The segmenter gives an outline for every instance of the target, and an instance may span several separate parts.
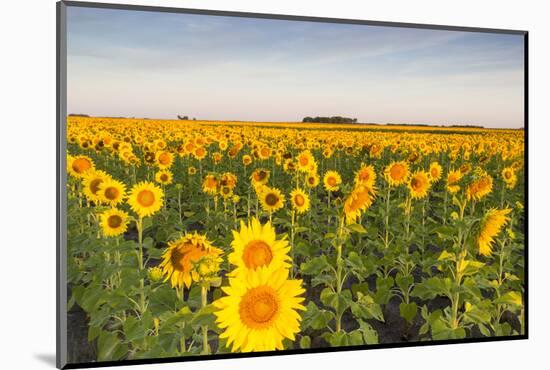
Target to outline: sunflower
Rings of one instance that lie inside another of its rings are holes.
[[[230,188],[232,187],[225,185],[221,185],[220,188],[219,192],[223,199],[227,199],[233,196],[233,188]]]
[[[80,178],[84,177],[87,172],[94,169],[94,164],[92,159],[86,156],[82,155],[72,157],[68,157],[67,164],[68,173],[73,177]]]
[[[130,192],[128,203],[134,212],[141,218],[150,216],[159,211],[163,204],[164,193],[162,189],[150,182],[141,182],[135,185],[134,185]]]
[[[470,183],[466,189],[466,193],[468,200],[474,200],[478,201],[487,195],[492,191],[493,185],[493,180],[491,176],[487,174],[483,174],[483,175],[474,180],[472,183]]]
[[[277,269],[283,267],[289,268],[290,257],[287,255],[290,248],[286,239],[277,239],[275,229],[269,221],[263,226],[255,216],[247,225],[242,221],[238,232],[233,229],[233,240],[231,244],[233,251],[228,257],[229,262],[237,267],[231,274],[234,276],[246,274],[260,267],[268,267],[271,269]]]
[[[226,172],[221,175],[220,184],[222,186],[227,186],[231,189],[235,189],[237,182],[237,176],[234,174],[230,172]]]
[[[310,188],[314,188],[318,186],[320,182],[320,178],[318,174],[314,173],[310,174],[306,177],[306,185]]]
[[[437,162],[432,162],[430,165],[429,169],[429,173],[430,181],[434,183],[437,182],[441,178],[442,174],[442,169],[441,165]]]
[[[409,173],[409,167],[407,163],[403,161],[399,162],[393,162],[385,168],[384,173],[386,179],[391,186],[398,186],[407,182],[408,177]]]
[[[251,164],[252,162],[252,157],[249,155],[246,154],[242,156],[242,161],[244,166],[247,166]]]
[[[100,223],[102,230],[104,236],[111,237],[120,235],[126,232],[129,221],[129,215],[125,212],[116,208],[112,208],[100,214]]]
[[[85,175],[83,179],[84,193],[87,199],[94,202],[98,203],[102,200],[99,195],[100,191],[100,186],[103,181],[111,177],[105,172],[100,170],[89,170]]]
[[[279,189],[266,186],[263,186],[259,192],[258,196],[263,210],[271,213],[276,211],[280,209],[284,206],[285,197],[284,196]]]
[[[355,176],[355,183],[358,184],[362,184],[368,187],[373,187],[375,183],[376,179],[376,174],[372,165],[368,165],[362,164],[360,168],[357,172]]]
[[[411,176],[408,182],[408,187],[410,191],[411,197],[414,199],[421,199],[427,196],[429,189],[431,185],[430,181],[429,176],[425,171],[415,171]]]
[[[263,169],[260,168],[253,171],[250,177],[253,183],[266,184],[269,178],[270,174],[271,173],[267,170]]]
[[[371,206],[374,200],[375,194],[375,189],[366,185],[359,183],[349,195],[346,199],[344,203],[344,212],[346,219],[346,224],[351,224],[355,223],[358,217]]]
[[[193,281],[199,281],[200,277],[204,272],[197,268],[199,263],[205,258],[214,257],[214,259],[219,261],[223,252],[222,250],[211,245],[206,236],[196,233],[192,234],[186,234],[178,240],[168,242],[168,246],[162,256],[162,261],[159,266],[163,271],[166,281],[170,280],[171,286],[175,288],[179,288],[183,286],[189,288]]]
[[[488,211],[483,219],[482,218],[478,239],[479,255],[488,256],[492,253],[492,245],[494,241],[494,237],[497,236],[503,227],[509,220],[508,214],[511,212],[511,208],[499,210],[493,208]]]
[[[168,185],[172,183],[173,181],[173,175],[171,171],[167,170],[159,170],[155,175],[155,181],[163,185]]]
[[[126,193],[126,188],[125,184],[117,180],[110,178],[106,178],[99,184],[98,197],[99,201],[103,203],[108,204],[111,206],[116,206],[124,200]]]
[[[328,191],[334,192],[339,190],[339,187],[342,182],[341,176],[340,176],[338,172],[330,170],[326,172],[323,178],[323,182],[324,188]]]
[[[517,177],[515,173],[515,171],[513,167],[507,167],[502,170],[501,174],[504,182],[505,182],[507,188],[512,190],[515,186],[517,181]]]
[[[305,292],[301,285],[302,280],[288,280],[288,269],[271,270],[266,268],[259,268],[245,278],[229,278],[229,285],[221,288],[227,295],[213,302],[218,311],[214,312],[217,318],[217,324],[223,331],[219,336],[223,339],[227,339],[227,347],[231,346],[231,352],[239,351],[244,352],[283,350],[283,339],[295,340],[295,336],[300,330],[301,318],[297,310],[306,310],[302,303],[305,299],[299,296]]]
[[[167,151],[161,151],[157,152],[155,157],[157,166],[161,169],[166,169],[171,167],[173,163],[174,159],[174,155],[171,152]]]
[[[292,207],[298,212],[296,213],[302,214],[308,211],[310,207],[310,200],[308,195],[300,188],[295,188],[290,194],[290,199]]]
[[[312,154],[309,150],[305,150],[301,152],[300,152],[297,157],[297,167],[299,171],[306,172],[310,172],[310,167],[312,163],[314,163],[315,160]]]
[[[294,172],[296,169],[296,164],[291,157],[287,159],[284,159],[283,166],[283,170],[286,172]]]
[[[219,181],[216,175],[210,174],[211,175],[206,175],[203,182],[202,187],[203,192],[207,194],[213,195],[217,194],[219,186]]]
[[[448,192],[452,194],[453,194],[457,193],[460,189],[459,181],[461,180],[463,176],[461,172],[458,170],[450,170],[447,176],[447,183],[446,187]]]
[[[188,171],[187,171],[189,175],[193,176],[194,175],[197,173],[197,169],[193,166],[189,166]]]

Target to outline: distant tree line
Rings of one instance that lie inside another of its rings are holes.
[[[357,123],[357,118],[352,118],[339,116],[325,117],[318,116],[316,117],[309,117],[309,116],[303,118],[302,122],[307,123]]]
[[[67,116],[78,117],[91,117],[87,114],[78,114],[72,113]]]
[[[180,120],[189,120],[189,117],[187,115],[183,116],[177,115],[177,118]],[[192,120],[196,120],[195,116],[194,118],[193,116]]]

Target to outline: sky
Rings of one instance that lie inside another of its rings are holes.
[[[366,123],[469,124],[489,127],[518,128],[524,126],[524,62],[523,35],[512,35],[297,21],[69,7],[67,14],[67,96],[68,112],[98,116],[115,116],[175,119],[180,114],[204,120],[279,121],[300,121],[307,116],[347,116]]]

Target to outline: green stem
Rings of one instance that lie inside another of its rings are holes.
[[[389,223],[390,201],[391,187],[389,183],[387,185],[386,204],[385,225],[385,232],[384,247],[387,249],[389,246]]]
[[[202,326],[203,348],[203,353],[201,354],[209,354],[210,350],[209,351],[208,336],[208,328],[207,324]],[[207,303],[207,291],[208,293],[206,286],[203,285],[201,288],[201,303],[203,308],[206,307]]]
[[[143,263],[143,218],[140,216],[137,222],[138,236],[138,244],[139,248],[138,255],[138,264],[140,275],[141,275],[144,268]],[[144,282],[144,280],[142,277],[140,280],[140,309],[142,315],[146,310],[145,305]]]
[[[340,240],[337,247],[337,257],[336,261],[337,265],[336,274],[336,292],[339,298],[342,290],[342,270],[343,266],[342,251],[342,241]],[[336,332],[341,332],[341,322],[342,314],[340,311],[339,303],[337,303],[336,322]],[[343,235],[344,217],[341,217],[339,230],[338,235],[339,233],[339,239],[341,239]]]

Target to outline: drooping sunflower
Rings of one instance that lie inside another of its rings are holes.
[[[100,170],[89,170],[85,175],[83,179],[84,193],[87,199],[97,203],[101,201],[100,194],[100,186],[103,181],[111,177],[105,172]]]
[[[308,194],[303,190],[299,188],[295,188],[290,194],[290,198],[291,204],[298,214],[302,214],[308,211],[310,207],[310,200]]]
[[[128,199],[128,203],[133,211],[141,218],[150,216],[159,211],[163,205],[164,193],[162,189],[150,182],[141,182],[135,185],[134,185],[130,192]]]
[[[258,196],[263,210],[272,213],[280,209],[284,206],[285,197],[284,196],[279,189],[266,186],[263,186],[259,192]]]
[[[339,187],[342,182],[341,175],[337,172],[332,170],[328,170],[325,174],[323,178],[323,183],[325,190],[329,191],[334,192],[339,190]]]
[[[398,186],[403,184],[407,182],[409,174],[409,168],[408,164],[404,161],[394,162],[390,164],[386,167],[384,171],[384,175],[390,186]]]
[[[173,175],[171,171],[169,170],[159,170],[155,175],[155,180],[156,182],[164,185],[168,185],[172,183],[173,181]]]
[[[349,195],[344,202],[344,212],[347,224],[351,224],[355,223],[358,217],[371,206],[374,200],[375,196],[375,189],[366,185],[360,182],[353,190]]]
[[[517,181],[517,177],[515,173],[515,171],[513,167],[507,167],[502,170],[501,174],[504,182],[505,182],[507,188],[512,190],[515,186]]]
[[[216,195],[218,191],[219,187],[219,181],[216,175],[212,174],[210,174],[205,176],[204,181],[203,179],[202,189],[204,193],[212,195]]]
[[[463,176],[461,172],[458,170],[450,170],[447,176],[447,182],[446,187],[448,192],[452,194],[453,194],[457,193],[460,189],[460,187],[459,183]]]
[[[111,206],[115,206],[122,202],[126,195],[126,185],[120,181],[110,178],[105,178],[99,185],[99,189],[97,193],[99,201],[103,203]]]
[[[429,176],[425,171],[415,171],[410,177],[408,182],[408,186],[412,199],[421,199],[427,196],[429,189],[431,185],[430,181]]]
[[[84,177],[87,172],[94,169],[94,164],[92,159],[86,156],[82,155],[72,157],[68,157],[67,164],[68,173],[73,177],[80,178]]]
[[[358,184],[362,184],[366,186],[371,188],[374,187],[376,180],[376,174],[373,166],[372,165],[368,165],[362,164],[360,168],[357,172],[355,176],[355,183]]]
[[[435,161],[430,164],[429,171],[430,182],[434,183],[440,180],[442,175],[442,168],[440,164]]]
[[[236,187],[237,183],[238,180],[236,175],[230,172],[226,172],[221,175],[220,181],[220,185],[223,186],[227,186],[231,189],[233,189]]]
[[[274,270],[283,267],[289,268],[289,258],[288,253],[290,247],[286,239],[277,239],[275,229],[269,221],[263,226],[258,219],[254,217],[247,225],[241,220],[240,231],[233,230],[233,240],[231,244],[233,251],[228,258],[229,262],[237,267],[231,274],[232,276],[245,275],[252,271],[264,266]]]
[[[183,286],[189,288],[193,281],[198,281],[200,277],[200,272],[195,265],[205,257],[209,257],[220,258],[223,252],[222,250],[211,245],[206,236],[195,233],[191,234],[187,233],[178,240],[168,242],[168,246],[162,257],[162,261],[159,266],[163,271],[166,281],[170,280],[171,286],[175,288],[179,288]]]
[[[466,193],[468,200],[474,200],[478,201],[490,193],[491,193],[493,186],[493,180],[491,176],[486,173],[476,179],[466,187]]]
[[[269,170],[259,168],[253,171],[250,177],[253,183],[260,184],[266,184],[269,178],[270,174]]]
[[[231,346],[231,352],[242,351],[240,352],[283,350],[283,339],[295,340],[295,336],[300,330],[300,324],[301,318],[297,310],[305,310],[303,304],[304,298],[299,296],[305,292],[301,285],[303,281],[288,279],[288,269],[271,270],[263,267],[254,271],[245,278],[229,278],[229,285],[221,288],[227,295],[217,300],[212,304],[220,310],[215,312],[218,326],[223,330],[219,337],[227,339],[227,347]]]
[[[509,220],[508,214],[512,211],[509,208],[500,210],[492,208],[487,212],[481,222],[478,238],[479,255],[488,256],[492,253],[492,244],[494,243],[494,239],[499,233],[503,227]]]
[[[129,215],[125,212],[115,208],[107,210],[100,214],[100,224],[102,229],[103,235],[108,237],[112,237],[120,235],[126,232],[129,221]]]

